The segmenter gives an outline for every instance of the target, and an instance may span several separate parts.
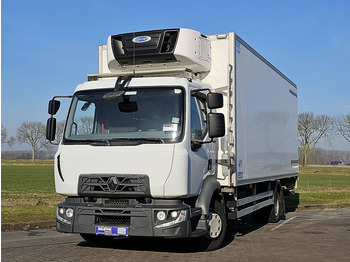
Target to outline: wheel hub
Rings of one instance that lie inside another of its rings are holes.
[[[208,216],[207,221],[209,228],[208,233],[210,238],[216,238],[220,235],[222,228],[222,221],[219,215],[215,213],[210,213]]]

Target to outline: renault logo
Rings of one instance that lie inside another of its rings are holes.
[[[108,187],[110,191],[115,191],[115,189],[116,189],[118,185],[118,181],[116,177],[110,177],[107,182]]]

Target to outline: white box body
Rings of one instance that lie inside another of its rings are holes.
[[[222,92],[224,96],[224,107],[217,111],[225,114],[225,118],[227,131],[225,137],[218,139],[220,148],[218,154],[219,159],[231,161],[232,165],[230,169],[224,165],[219,165],[218,179],[223,186],[236,186],[297,176],[298,172],[297,131],[297,86],[264,58],[234,33],[229,33],[224,35],[214,35],[210,36],[212,52],[212,68],[210,72],[202,81],[211,84],[214,91]]]

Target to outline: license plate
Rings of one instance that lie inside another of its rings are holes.
[[[97,226],[96,225],[95,230],[96,235],[113,236],[128,236],[128,227],[120,227],[102,226]]]

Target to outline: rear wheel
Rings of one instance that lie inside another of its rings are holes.
[[[203,236],[204,243],[203,243],[205,250],[209,251],[212,250],[218,249],[222,244],[226,235],[227,225],[227,219],[225,213],[225,208],[223,203],[222,203],[218,200],[214,200],[209,211],[210,211],[208,215],[207,216],[207,220],[208,230],[207,234],[204,238]]]
[[[270,223],[277,223],[280,219],[280,211],[281,207],[280,198],[280,189],[279,191],[276,187],[274,194],[274,203],[272,207],[270,207],[270,210],[268,220],[267,222]]]
[[[265,207],[254,212],[253,214],[253,218],[254,222],[269,223],[278,223],[282,215],[283,217],[285,213],[285,206],[284,199],[283,190],[280,184],[278,182],[274,190],[274,204],[270,206]]]

